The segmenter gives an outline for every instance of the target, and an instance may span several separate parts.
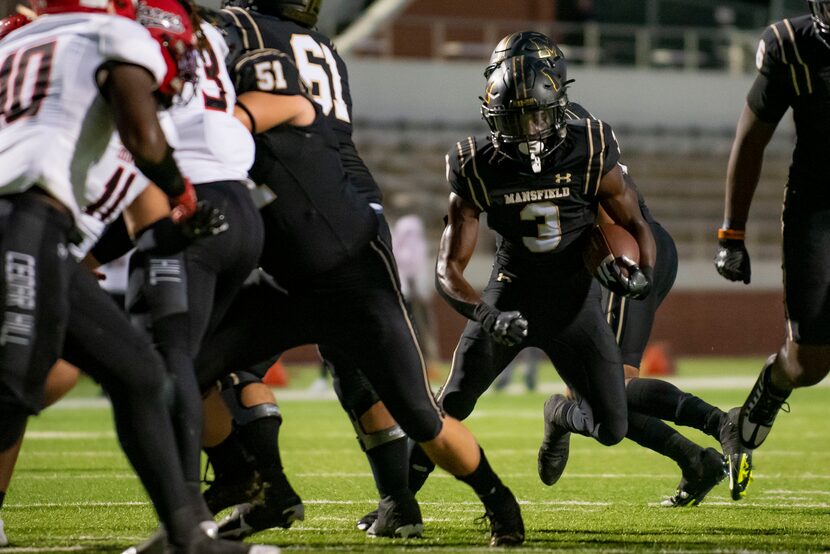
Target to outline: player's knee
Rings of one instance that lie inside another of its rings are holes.
[[[0,421],[2,421],[2,425],[0,425],[0,452],[4,451],[13,446],[18,440],[23,433],[28,415],[24,410],[17,406],[0,404]]]
[[[618,418],[600,426],[596,437],[599,442],[605,446],[613,446],[621,442],[625,437],[627,433],[627,419],[622,418]]]
[[[262,397],[262,403],[255,398],[244,399],[246,387],[260,383],[258,379],[253,381],[247,378],[251,375],[242,372],[231,374],[221,382],[221,394],[232,416],[236,426],[242,427],[262,419],[272,418],[278,420],[281,424],[282,418],[280,409],[273,400],[273,396]]]

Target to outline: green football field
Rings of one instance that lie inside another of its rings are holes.
[[[732,502],[725,482],[711,492],[703,504],[694,508],[662,508],[659,501],[673,493],[680,472],[672,462],[629,442],[608,449],[584,437],[573,437],[569,464],[559,484],[546,488],[536,476],[536,454],[542,434],[541,408],[547,393],[518,394],[518,375],[511,392],[485,395],[468,421],[493,465],[521,502],[527,528],[526,549],[538,550],[615,552],[625,550],[670,552],[829,551],[830,541],[830,389],[821,386],[792,394],[790,414],[781,414],[768,441],[755,455],[755,478],[744,501]],[[115,552],[144,538],[155,526],[154,515],[115,438],[108,408],[97,400],[86,401],[95,389],[88,383],[68,400],[32,420],[16,476],[2,512],[11,544],[6,552]],[[484,512],[471,491],[443,472],[436,472],[419,495],[425,520],[425,537],[416,541],[369,539],[355,529],[354,520],[374,507],[376,498],[369,469],[353,437],[351,426],[334,399],[306,399],[295,390],[283,394],[282,451],[287,473],[306,503],[306,520],[290,529],[258,534],[258,540],[298,552],[339,551],[394,551],[469,552],[486,550],[488,528],[478,519]],[[761,360],[683,362],[680,375],[688,389],[724,409],[743,402]],[[706,446],[716,446],[713,440],[689,430],[688,435]],[[560,386],[549,380],[542,384],[547,392]],[[550,379],[553,371],[545,367],[542,375]]]

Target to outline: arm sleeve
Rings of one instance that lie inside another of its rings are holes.
[[[468,202],[472,202],[471,191],[468,183],[468,179],[462,175],[461,161],[459,158],[459,149],[457,145],[453,148],[445,155],[446,167],[446,177],[450,190]]]
[[[789,66],[783,59],[782,50],[783,43],[779,41],[772,25],[763,32],[756,54],[756,66],[759,72],[747,97],[747,105],[759,119],[768,123],[778,123],[791,104],[794,94],[793,81]]]
[[[612,170],[618,164],[620,157],[620,149],[616,139],[615,134],[611,126],[601,121],[596,120],[602,130],[601,135],[604,141],[603,148],[603,169],[602,174],[603,176]]]

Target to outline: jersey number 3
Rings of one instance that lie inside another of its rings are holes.
[[[537,222],[537,234],[533,237],[526,236],[522,239],[525,247],[533,253],[542,253],[554,250],[562,240],[559,210],[558,206],[550,202],[541,202],[526,205],[520,212],[520,218],[524,221],[530,221]],[[539,222],[540,217],[544,220]]]

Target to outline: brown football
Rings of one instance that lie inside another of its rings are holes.
[[[588,242],[583,251],[583,257],[585,265],[592,275],[596,275],[597,268],[606,260],[619,258],[624,256],[639,264],[639,248],[635,238],[624,227],[610,223],[596,224],[592,230]]]

